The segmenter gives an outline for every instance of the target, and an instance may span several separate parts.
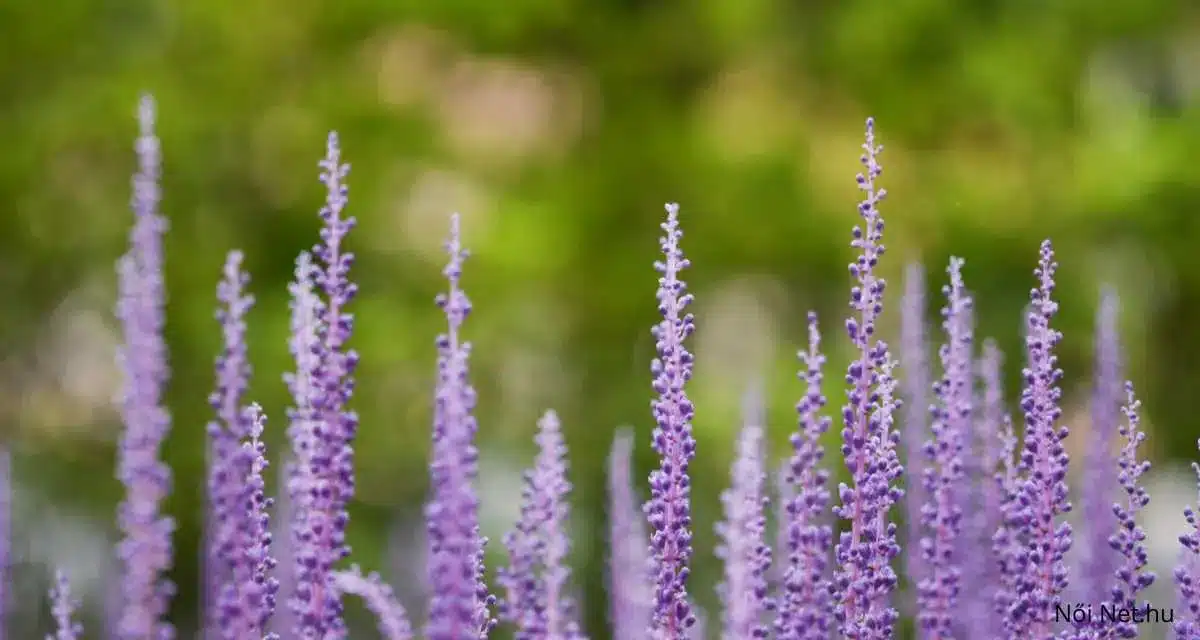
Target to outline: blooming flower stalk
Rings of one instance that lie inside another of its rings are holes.
[[[645,524],[635,493],[632,474],[633,434],[630,429],[621,429],[614,437],[608,462],[608,479],[609,558],[607,570],[610,616],[613,638],[618,640],[640,637],[650,625],[652,610],[651,568]]]
[[[661,225],[664,233],[659,242],[665,259],[654,266],[659,273],[658,309],[663,319],[653,330],[657,353],[651,367],[654,378],[653,388],[659,396],[651,403],[656,424],[652,437],[653,448],[660,455],[660,467],[650,474],[651,497],[644,509],[652,531],[651,548],[655,574],[655,603],[650,636],[656,640],[677,640],[687,635],[696,621],[686,592],[692,548],[689,465],[695,454],[695,443],[691,425],[695,408],[685,393],[685,385],[692,375],[692,356],[683,344],[694,331],[694,317],[685,310],[693,300],[679,274],[690,265],[679,246],[682,235],[678,221],[679,205],[667,204],[667,221]]]
[[[165,342],[163,336],[165,297],[162,238],[168,223],[159,213],[160,144],[154,133],[155,110],[153,100],[147,96],[139,103],[140,136],[137,141],[138,170],[133,179],[132,207],[135,217],[128,251],[118,264],[118,315],[124,339],[117,358],[122,373],[121,412],[124,427],[118,452],[117,473],[127,492],[118,512],[118,524],[123,536],[117,550],[121,565],[121,591],[123,599],[117,632],[120,640],[171,640],[175,629],[163,619],[175,586],[164,576],[171,566],[174,520],[159,514],[159,508],[171,489],[171,471],[159,458],[161,446],[170,428],[170,418],[162,399],[169,372]]]
[[[750,640],[768,637],[766,614],[775,609],[775,603],[768,595],[767,573],[771,563],[771,549],[766,539],[766,481],[764,441],[764,420],[761,393],[750,393],[747,398],[743,421],[731,474],[731,487],[722,493],[721,500],[726,518],[717,524],[716,531],[721,541],[716,554],[724,560],[724,580],[718,587],[718,593],[724,605],[722,619],[723,639],[728,640]]]
[[[1118,469],[1113,463],[1113,446],[1116,439],[1121,408],[1121,385],[1122,369],[1117,320],[1119,302],[1113,289],[1104,288],[1096,316],[1095,341],[1095,359],[1091,405],[1091,427],[1084,461],[1080,494],[1082,535],[1083,543],[1080,550],[1082,557],[1078,583],[1080,601],[1096,606],[1108,600],[1108,585],[1120,559],[1108,545],[1113,500],[1116,494]]]
[[[68,579],[63,571],[59,570],[56,573],[54,586],[50,589],[51,610],[55,623],[56,633],[46,636],[46,640],[76,640],[83,632],[83,626],[72,618],[78,603],[72,598]]]
[[[1179,537],[1182,548],[1182,555],[1174,573],[1179,602],[1181,606],[1180,619],[1175,624],[1174,628],[1178,638],[1182,640],[1194,640],[1200,637],[1200,516],[1195,507],[1189,506],[1183,511],[1188,527],[1187,532]],[[1192,467],[1200,480],[1200,463],[1193,462]]]
[[[245,316],[253,304],[253,297],[243,292],[249,278],[241,269],[243,257],[239,251],[231,251],[227,257],[217,292],[219,304],[216,316],[222,330],[223,348],[216,362],[216,387],[209,400],[217,418],[207,425],[209,451],[208,490],[210,533],[206,540],[206,579],[211,590],[207,595],[206,619],[213,630],[223,629],[222,638],[238,637],[246,628],[225,617],[231,612],[238,619],[242,610],[241,585],[235,580],[232,572],[237,558],[246,547],[238,530],[248,530],[250,525],[242,496],[251,460],[241,453],[241,440],[251,434],[243,404],[250,373],[245,337],[246,327]]]
[[[1140,401],[1136,398],[1132,382],[1125,382],[1126,401],[1122,409],[1126,421],[1119,426],[1119,435],[1125,440],[1118,461],[1118,472],[1117,482],[1124,494],[1124,503],[1118,502],[1112,505],[1111,514],[1115,516],[1116,525],[1107,543],[1120,561],[1107,582],[1111,585],[1108,601],[1113,610],[1132,610],[1138,606],[1137,596],[1155,582],[1155,574],[1145,569],[1148,561],[1145,530],[1137,523],[1137,515],[1149,502],[1149,497],[1144,487],[1137,482],[1150,466],[1150,462],[1138,459],[1137,449],[1146,437],[1139,427]],[[1096,635],[1097,640],[1138,637],[1139,629],[1132,621],[1119,620],[1107,623],[1103,619]]]
[[[1071,526],[1062,519],[1071,510],[1066,483],[1068,456],[1063,443],[1068,433],[1067,427],[1058,425],[1061,415],[1059,382],[1062,376],[1054,350],[1062,335],[1049,325],[1059,307],[1052,297],[1056,265],[1051,243],[1047,240],[1041,244],[1039,265],[1035,272],[1039,286],[1031,292],[1031,310],[1027,317],[1026,345],[1028,364],[1023,373],[1025,384],[1020,400],[1025,423],[1024,447],[1020,460],[1022,478],[1017,489],[1017,501],[1021,508],[1017,520],[1021,523],[1020,540],[1024,547],[1019,561],[1015,600],[1009,612],[1014,640],[1045,640],[1054,637],[1054,609],[1060,604],[1067,585],[1067,569],[1064,559],[1071,546]]]
[[[901,308],[901,337],[899,358],[904,377],[902,383],[904,410],[903,442],[906,456],[904,462],[908,477],[915,479],[923,478],[926,464],[924,446],[930,434],[929,416],[931,379],[928,358],[928,345],[925,315],[926,299],[924,267],[918,263],[911,263],[906,267]],[[925,565],[920,542],[923,534],[921,510],[928,500],[923,482],[913,481],[906,489],[905,507],[907,530],[907,544],[905,548],[905,574],[910,585],[917,586],[925,576]]]
[[[252,404],[244,410],[242,419],[247,426],[247,432],[234,454],[229,468],[235,473],[236,499],[229,508],[239,513],[227,557],[230,580],[221,593],[220,629],[228,639],[259,638],[274,640],[275,636],[268,632],[270,620],[274,612],[279,583],[272,575],[276,563],[270,552],[272,538],[268,514],[273,501],[266,496],[264,474],[267,464],[265,445],[261,440],[264,429],[265,417],[257,404]]]
[[[335,587],[343,594],[352,594],[361,598],[366,606],[377,618],[379,631],[384,640],[411,640],[413,636],[411,626],[404,608],[395,597],[392,588],[384,582],[378,574],[373,572],[364,576],[358,565],[352,565],[349,570],[334,572]]]
[[[949,284],[943,288],[947,303],[942,311],[945,340],[939,351],[944,376],[934,385],[934,395],[937,401],[933,408],[932,437],[924,447],[928,463],[921,482],[929,501],[922,509],[923,534],[921,547],[927,574],[919,585],[918,620],[922,637],[932,640],[942,640],[953,637],[961,585],[963,493],[964,471],[964,444],[971,431],[973,406],[973,363],[972,300],[966,293],[961,271],[964,261],[952,257],[948,268]]]
[[[515,625],[517,640],[573,640],[581,636],[570,600],[565,592],[569,575],[567,556],[569,548],[567,526],[569,483],[566,476],[566,449],[557,415],[550,410],[539,420],[537,437],[538,453],[534,467],[525,473],[521,514],[514,530],[504,537],[511,564],[500,572],[499,581],[507,591],[507,596],[501,604],[500,617]]]
[[[888,396],[895,381],[890,376],[892,361],[886,344],[875,337],[876,321],[882,311],[885,282],[873,272],[884,251],[882,240],[884,224],[876,206],[886,197],[886,190],[875,187],[882,170],[877,159],[883,149],[875,144],[873,119],[868,119],[861,161],[866,170],[857,177],[858,186],[867,195],[858,208],[864,224],[854,227],[852,246],[861,252],[849,270],[856,283],[851,292],[851,306],[858,315],[847,320],[846,329],[856,354],[846,374],[848,403],[843,407],[842,454],[850,472],[852,484],[839,486],[840,505],[835,508],[835,515],[848,522],[848,530],[843,532],[835,549],[838,568],[833,582],[836,596],[835,617],[841,634],[852,640],[873,640],[893,637],[897,613],[888,600],[898,581],[890,563],[899,550],[895,542],[895,524],[888,522],[888,510],[902,495],[892,484],[899,476],[900,467],[895,457],[896,432],[890,431],[891,415],[898,403]]]
[[[496,623],[489,613],[494,600],[483,581],[483,556],[486,539],[481,537],[478,516],[478,498],[473,485],[477,476],[478,450],[473,442],[478,427],[473,412],[477,396],[468,379],[469,343],[460,342],[461,327],[471,310],[471,304],[460,286],[463,262],[468,256],[460,241],[459,218],[455,214],[452,218],[450,238],[446,245],[450,260],[443,272],[449,283],[449,292],[438,296],[437,302],[448,318],[448,332],[438,337],[438,376],[435,394],[433,436],[430,467],[432,496],[426,508],[426,522],[429,546],[428,579],[433,592],[425,635],[428,640],[471,640],[485,638]]]
[[[791,436],[792,453],[786,465],[784,482],[789,494],[782,516],[784,523],[783,543],[779,546],[786,552],[783,585],[775,627],[776,637],[800,640],[827,640],[832,626],[830,588],[828,568],[833,532],[823,516],[829,507],[828,472],[821,465],[825,450],[820,440],[830,427],[831,419],[820,414],[827,401],[822,391],[824,356],[820,350],[820,334],[816,313],[808,312],[808,348],[798,354],[804,368],[799,375],[807,388],[796,408],[799,418],[799,427]]]

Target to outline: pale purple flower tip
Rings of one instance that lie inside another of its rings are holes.
[[[76,640],[83,632],[82,624],[72,619],[78,604],[71,595],[69,580],[63,571],[58,570],[55,577],[55,583],[50,591],[51,610],[55,623],[56,630],[54,634],[46,636],[46,640]]]
[[[929,416],[931,377],[929,362],[925,308],[926,304],[924,267],[917,262],[907,265],[904,280],[904,291],[901,307],[901,337],[899,359],[904,375],[902,383],[904,406],[903,442],[905,453],[905,469],[909,478],[923,479],[925,466],[924,445],[930,434]],[[907,529],[905,555],[905,573],[909,584],[917,586],[925,576],[924,560],[919,542],[922,536],[921,509],[927,502],[924,484],[920,481],[907,483],[905,505]]]
[[[804,368],[798,375],[806,384],[805,393],[796,408],[799,418],[798,428],[791,436],[792,453],[785,467],[785,490],[781,490],[781,500],[787,501],[782,515],[783,527],[781,551],[786,559],[775,630],[777,636],[802,640],[823,640],[828,638],[832,623],[829,573],[828,568],[833,532],[825,517],[829,504],[828,471],[822,467],[824,448],[821,441],[832,421],[821,413],[827,401],[822,391],[824,356],[820,350],[820,336],[816,313],[808,312],[808,348],[798,354]]]
[[[690,265],[679,246],[682,235],[678,221],[679,205],[667,204],[667,221],[661,225],[664,234],[659,241],[665,259],[654,264],[659,273],[658,310],[663,319],[653,330],[657,354],[650,367],[654,378],[653,387],[658,396],[652,403],[655,424],[651,444],[660,457],[660,466],[650,474],[651,498],[643,507],[651,529],[651,550],[655,574],[655,606],[650,634],[654,639],[675,640],[688,633],[696,621],[687,592],[692,544],[689,465],[695,454],[696,443],[692,433],[694,406],[685,393],[686,382],[691,378],[693,357],[683,344],[695,329],[693,315],[685,311],[693,300],[679,274]]]
[[[238,251],[230,251],[217,290],[219,305],[216,317],[222,329],[223,350],[216,360],[216,385],[208,401],[217,416],[207,425],[208,445],[208,507],[206,523],[207,533],[205,541],[204,610],[208,631],[215,631],[224,627],[221,610],[228,606],[222,602],[224,592],[237,589],[227,561],[239,550],[239,530],[246,516],[239,500],[247,470],[235,468],[241,439],[247,436],[249,430],[242,407],[250,373],[245,337],[246,327],[245,316],[253,304],[253,297],[243,292],[249,277],[241,270],[242,254]]]
[[[1109,579],[1118,566],[1119,558],[1110,548],[1107,541],[1111,533],[1110,516],[1112,502],[1116,495],[1118,470],[1113,463],[1113,446],[1117,435],[1121,404],[1122,358],[1117,324],[1119,302],[1114,290],[1105,287],[1097,310],[1094,343],[1094,372],[1091,405],[1091,425],[1081,478],[1082,490],[1079,495],[1082,527],[1081,562],[1078,588],[1080,601],[1098,606],[1107,600]]]
[[[724,640],[749,640],[768,637],[768,627],[764,620],[768,612],[775,609],[774,600],[768,596],[767,572],[771,563],[771,549],[766,540],[766,519],[765,510],[767,503],[764,440],[764,411],[760,393],[747,393],[746,406],[731,473],[731,487],[720,495],[726,519],[715,527],[721,541],[716,554],[724,560],[724,580],[717,588],[723,605],[722,626]]]
[[[1026,344],[1028,364],[1023,372],[1024,386],[1020,402],[1025,424],[1024,447],[1020,460],[1022,478],[1017,490],[1019,533],[1023,549],[1019,558],[1015,600],[1009,614],[1013,632],[1031,640],[1044,640],[1054,636],[1053,618],[1056,605],[1060,604],[1069,582],[1064,558],[1071,545],[1071,528],[1064,517],[1071,509],[1066,482],[1069,457],[1063,444],[1069,429],[1059,423],[1062,411],[1060,406],[1061,390],[1058,385],[1062,375],[1054,349],[1061,339],[1061,333],[1051,328],[1050,323],[1059,306],[1053,299],[1055,263],[1052,245],[1047,239],[1040,247],[1039,266],[1035,272],[1040,285],[1031,292],[1031,310],[1027,317]]]
[[[474,486],[477,475],[478,455],[475,439],[478,426],[473,414],[477,396],[468,379],[469,343],[460,342],[461,327],[471,310],[470,302],[460,287],[462,265],[469,253],[461,247],[459,219],[456,215],[452,217],[450,238],[446,245],[449,261],[443,272],[449,283],[449,292],[438,296],[437,303],[448,318],[448,332],[437,337],[438,373],[435,393],[430,474],[431,498],[426,507],[426,522],[429,548],[427,572],[432,595],[425,635],[428,640],[473,640],[485,638],[496,623],[489,610],[495,601],[483,580],[483,553],[487,540],[480,535],[478,510],[479,502]]]
[[[569,545],[567,527],[569,483],[567,479],[566,449],[557,415],[550,410],[539,420],[536,439],[538,451],[534,467],[525,473],[520,516],[514,530],[504,537],[510,560],[509,566],[500,571],[498,580],[508,594],[500,606],[501,617],[515,626],[517,640],[573,640],[582,637],[572,604],[566,593],[569,571],[567,560]]]
[[[1139,428],[1140,401],[1136,398],[1132,382],[1125,382],[1126,401],[1122,409],[1126,421],[1119,426],[1118,433],[1125,441],[1118,459],[1117,483],[1124,493],[1124,503],[1112,503],[1110,510],[1116,521],[1115,526],[1110,525],[1111,534],[1107,541],[1110,550],[1114,551],[1119,561],[1106,583],[1111,585],[1107,600],[1115,610],[1131,610],[1138,606],[1137,596],[1155,582],[1155,574],[1145,569],[1148,561],[1145,530],[1137,524],[1137,515],[1150,501],[1147,490],[1137,482],[1150,466],[1150,462],[1138,459],[1137,449],[1147,435]],[[1138,637],[1139,629],[1133,622],[1119,620],[1098,629],[1097,640]]]
[[[124,536],[118,547],[123,602],[117,631],[121,640],[170,640],[175,634],[173,627],[163,620],[175,586],[164,577],[171,567],[173,519],[159,515],[160,506],[170,491],[171,471],[159,458],[161,445],[170,428],[170,418],[162,398],[168,375],[167,350],[163,335],[165,298],[162,238],[168,223],[158,212],[160,160],[159,142],[154,133],[154,102],[146,95],[139,105],[140,136],[137,141],[138,170],[134,176],[132,206],[135,215],[129,250],[118,263],[118,316],[124,333],[117,360],[123,375],[121,410],[124,427],[118,452],[118,476],[126,487],[126,496],[118,510],[118,524]]]
[[[963,451],[972,426],[974,376],[973,367],[972,299],[966,293],[961,272],[963,260],[952,257],[948,268],[949,284],[943,288],[947,303],[942,312],[945,341],[938,352],[944,375],[933,387],[936,402],[932,408],[931,438],[924,447],[927,463],[921,482],[928,500],[921,513],[924,531],[921,540],[921,549],[927,573],[919,584],[918,621],[922,637],[933,639],[948,638],[954,635],[961,587],[963,492],[965,477]]]
[[[835,515],[849,522],[848,530],[843,532],[835,549],[838,568],[833,582],[836,598],[835,617],[842,635],[853,640],[892,639],[898,614],[889,601],[898,580],[890,562],[900,552],[895,540],[896,525],[887,519],[891,506],[904,495],[894,484],[903,471],[896,453],[898,433],[891,430],[893,413],[900,403],[893,396],[895,380],[891,375],[893,364],[887,345],[875,336],[877,320],[882,311],[885,282],[873,272],[884,249],[882,238],[884,223],[876,206],[886,197],[886,190],[875,187],[882,170],[877,160],[883,149],[875,144],[874,119],[868,119],[861,161],[866,171],[857,175],[857,183],[866,196],[858,208],[864,224],[854,226],[852,246],[861,252],[848,269],[856,282],[851,291],[851,306],[858,316],[847,319],[845,327],[856,352],[845,377],[848,403],[843,407],[842,453],[854,484],[839,486],[840,505],[835,508]]]
[[[610,607],[610,622],[614,640],[638,639],[645,633],[651,621],[653,599],[651,561],[648,551],[648,539],[642,512],[639,508],[633,484],[632,456],[634,444],[633,433],[627,428],[615,434],[609,458],[608,479],[609,557],[607,576]]]
[[[364,576],[358,565],[352,565],[349,570],[334,572],[335,587],[343,594],[353,594],[362,599],[366,607],[376,616],[379,631],[384,640],[411,640],[413,636],[411,626],[405,610],[396,598],[392,589],[375,571]]]

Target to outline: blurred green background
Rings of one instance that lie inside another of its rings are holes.
[[[712,555],[719,492],[726,483],[741,393],[756,376],[767,380],[774,462],[783,453],[801,387],[794,377],[806,309],[820,312],[831,357],[827,390],[834,413],[842,401],[850,227],[857,221],[855,178],[864,117],[876,116],[883,154],[890,296],[885,331],[894,336],[903,265],[923,260],[935,294],[949,254],[966,257],[966,283],[976,294],[981,336],[995,336],[1009,354],[1008,383],[1017,389],[1020,321],[1040,240],[1052,236],[1059,251],[1066,417],[1086,434],[1093,316],[1101,283],[1118,287],[1130,370],[1145,399],[1151,453],[1160,471],[1196,456],[1193,392],[1200,383],[1200,171],[1200,7],[1178,0],[1082,2],[743,0],[509,0],[178,1],[0,0],[0,260],[3,427],[16,455],[18,548],[24,559],[18,624],[37,625],[46,562],[63,562],[78,578],[96,631],[111,573],[112,512],[121,490],[114,478],[114,260],[125,249],[137,95],[144,90],[158,98],[164,176],[174,428],[166,448],[177,488],[168,509],[179,521],[175,618],[185,630],[195,619],[204,427],[219,335],[213,316],[215,285],[226,250],[243,249],[258,302],[250,317],[254,397],[267,409],[272,448],[282,444],[287,315],[286,286],[296,253],[315,242],[322,192],[316,168],[328,129],[339,130],[350,172],[350,210],[360,223],[348,242],[358,256],[355,348],[363,355],[354,407],[360,412],[359,487],[350,533],[357,561],[390,577],[409,606],[419,607],[420,505],[425,493],[435,335],[445,322],[431,300],[442,285],[440,243],[451,211],[461,211],[472,258],[464,280],[477,309],[468,325],[480,405],[484,516],[493,568],[504,559],[500,538],[514,516],[520,469],[531,460],[534,420],[548,406],[561,412],[571,449],[577,577],[590,631],[604,638],[604,463],[616,426],[637,428],[639,472],[655,464],[649,445],[656,241],[664,201],[680,201],[699,329],[695,342],[698,456],[694,464],[697,561],[692,590],[714,618],[719,567]],[[1168,486],[1163,524],[1151,523],[1169,561],[1180,503],[1196,496],[1186,477]]]

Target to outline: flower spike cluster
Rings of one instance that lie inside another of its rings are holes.
[[[895,540],[895,525],[888,521],[888,511],[903,493],[891,484],[901,475],[895,449],[899,434],[891,431],[892,413],[899,403],[883,392],[895,384],[889,373],[893,363],[886,343],[876,338],[876,322],[883,309],[884,280],[873,273],[884,250],[882,242],[884,222],[876,206],[886,197],[886,190],[875,187],[882,170],[877,160],[883,149],[875,143],[873,119],[868,119],[862,159],[866,171],[857,176],[858,186],[867,195],[858,208],[864,224],[854,226],[852,246],[861,252],[849,270],[856,282],[851,291],[851,306],[858,316],[847,319],[846,329],[856,354],[846,372],[847,404],[843,406],[842,453],[850,473],[852,485],[841,485],[835,515],[848,522],[848,530],[842,533],[836,547],[837,570],[833,584],[836,595],[835,616],[841,634],[852,640],[879,640],[893,637],[893,627],[898,614],[889,601],[897,580],[890,562],[900,552]]]
[[[667,221],[661,225],[665,235],[659,240],[665,260],[654,264],[659,274],[658,309],[663,319],[653,330],[658,357],[652,362],[653,386],[659,397],[652,402],[655,424],[652,439],[653,448],[660,455],[660,467],[650,474],[651,497],[644,510],[652,531],[651,548],[655,569],[655,605],[650,636],[656,640],[679,640],[697,622],[687,595],[692,533],[691,524],[689,464],[694,457],[696,444],[692,434],[693,406],[684,389],[692,374],[692,356],[683,344],[694,331],[694,318],[686,309],[693,298],[678,275],[691,264],[683,255],[679,242],[682,236],[678,221],[679,205],[667,204]]]
[[[160,449],[170,427],[170,418],[162,399],[168,375],[167,349],[163,338],[165,294],[163,267],[163,238],[168,222],[158,213],[160,161],[159,141],[154,132],[155,110],[153,99],[143,96],[138,112],[141,134],[137,141],[138,170],[133,179],[132,207],[135,214],[129,250],[118,264],[119,298],[117,314],[123,328],[123,344],[117,357],[123,374],[121,409],[124,429],[118,455],[118,476],[126,487],[126,498],[119,508],[118,524],[124,535],[117,550],[122,566],[121,584],[123,603],[115,634],[122,640],[171,640],[175,629],[163,619],[175,586],[164,576],[171,566],[174,520],[159,514],[159,507],[170,491],[171,471],[159,458]]]
[[[784,483],[789,493],[782,516],[784,524],[780,549],[786,549],[786,564],[775,630],[777,636],[805,640],[823,640],[829,637],[831,627],[828,558],[832,542],[832,529],[823,517],[829,507],[828,472],[820,466],[824,455],[821,439],[831,426],[831,419],[820,414],[827,402],[822,390],[824,356],[820,350],[820,335],[816,313],[808,312],[808,348],[798,354],[804,367],[798,376],[805,381],[806,391],[796,408],[799,418],[799,429],[790,436],[792,452],[784,471]]]
[[[478,498],[473,484],[477,476],[478,454],[474,441],[478,426],[473,414],[477,396],[468,379],[469,343],[461,342],[460,330],[471,310],[471,304],[460,286],[463,262],[469,255],[460,242],[459,217],[452,216],[450,238],[446,245],[449,261],[443,272],[449,283],[449,293],[438,295],[437,302],[448,319],[448,332],[438,337],[438,376],[435,394],[433,436],[430,465],[432,497],[426,507],[426,522],[429,548],[428,575],[433,592],[425,634],[427,640],[475,640],[486,638],[496,623],[489,613],[494,600],[483,581],[483,556],[486,539],[481,536],[478,515]]]
[[[964,261],[952,257],[948,268],[949,282],[943,289],[947,301],[942,313],[946,340],[939,351],[944,376],[932,387],[937,401],[933,408],[932,437],[923,448],[929,463],[921,479],[924,491],[929,500],[922,510],[922,523],[925,530],[921,542],[922,555],[927,574],[919,585],[919,623],[923,637],[933,640],[953,638],[961,585],[963,496],[964,466],[963,453],[966,439],[970,433],[973,407],[973,363],[972,300],[966,293],[961,271]]]

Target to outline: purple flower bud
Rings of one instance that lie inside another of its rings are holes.
[[[55,621],[56,631],[53,635],[46,636],[46,640],[76,640],[83,632],[83,625],[73,620],[73,616],[78,603],[72,598],[69,582],[64,572],[58,569],[55,578],[55,583],[50,591],[51,611]]]

